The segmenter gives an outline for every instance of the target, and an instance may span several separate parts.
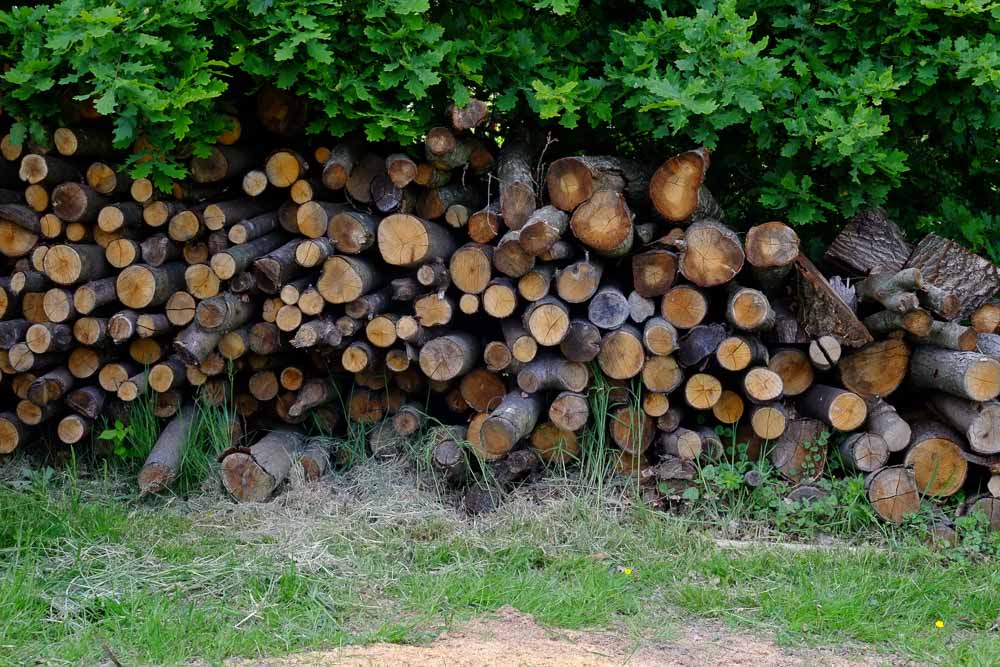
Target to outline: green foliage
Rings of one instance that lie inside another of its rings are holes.
[[[810,236],[822,236],[864,204],[884,204],[911,231],[934,229],[999,259],[996,181],[1000,167],[1000,3],[989,0],[899,0],[889,8],[873,0],[835,0],[820,4],[798,0],[705,0],[581,3],[576,0],[501,0],[455,4],[422,0],[374,0],[365,4],[320,0],[187,0],[166,4],[149,0],[54,0],[34,7],[19,7],[0,13],[0,62],[10,66],[0,81],[3,104],[17,120],[11,135],[43,141],[56,123],[72,122],[70,101],[88,101],[111,120],[119,147],[147,138],[155,159],[133,165],[138,175],[153,174],[161,186],[183,175],[183,156],[202,152],[224,126],[224,111],[246,107],[241,98],[267,82],[309,99],[309,132],[338,136],[359,128],[371,139],[411,144],[440,119],[444,105],[477,96],[491,99],[498,115],[507,123],[524,122],[554,133],[560,151],[630,152],[654,162],[673,150],[699,142],[715,150],[710,183],[737,221],[751,222],[780,215],[797,225],[816,225]]]

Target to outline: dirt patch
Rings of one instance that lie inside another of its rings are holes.
[[[233,667],[320,667],[332,666],[397,667],[472,667],[476,666],[505,667],[607,667],[615,665],[646,667],[744,666],[749,667],[843,667],[912,664],[900,659],[853,656],[841,651],[812,649],[786,649],[766,638],[731,632],[719,626],[702,622],[687,624],[674,641],[638,645],[621,636],[604,632],[582,632],[546,629],[538,625],[532,617],[506,606],[490,617],[474,621],[423,646],[384,644],[345,647],[329,651],[304,653],[266,660],[243,660],[230,663]]]

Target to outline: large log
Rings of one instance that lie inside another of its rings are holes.
[[[904,463],[912,468],[917,489],[923,494],[942,497],[953,495],[964,485],[969,465],[962,455],[962,437],[951,429],[941,424],[933,422],[921,422],[913,425],[910,444],[906,451]]]
[[[657,169],[650,180],[649,195],[656,210],[666,219],[673,222],[682,222],[697,218],[710,218],[721,219],[722,213],[708,191],[703,185],[704,177],[710,162],[708,149],[700,148],[671,157]]]
[[[158,493],[166,489],[179,475],[185,447],[189,444],[189,435],[195,414],[194,406],[186,406],[164,428],[146,459],[138,475],[138,484],[141,495]]]
[[[542,410],[542,399],[536,394],[524,395],[519,392],[511,392],[506,395],[500,404],[483,423],[480,432],[481,452],[486,460],[495,460],[506,454],[521,440],[529,435],[534,430]]]
[[[826,279],[805,255],[800,254],[795,262],[799,277],[799,310],[797,319],[808,334],[815,337],[831,335],[850,347],[859,347],[873,341],[871,334],[858,319],[852,310],[834,290]]]
[[[231,449],[223,453],[221,464],[221,477],[224,487],[235,500],[242,502],[265,502],[288,475],[295,451],[301,444],[303,437],[295,431],[274,431],[264,436],[257,444],[247,449]]]
[[[902,269],[912,251],[912,246],[907,242],[903,233],[895,223],[890,220],[883,209],[874,208],[861,211],[844,227],[827,250],[825,258],[852,271],[857,275],[866,275],[870,273],[896,272]]]
[[[909,378],[913,385],[920,388],[940,390],[959,397],[975,401],[989,401],[1000,395],[1000,362],[976,352],[953,351],[929,346],[920,346],[915,349],[910,360]]]
[[[978,307],[990,300],[1000,289],[1000,269],[988,261],[970,252],[955,242],[929,233],[916,247],[906,261],[905,268],[914,268],[919,269],[925,283],[956,295],[960,303],[957,312],[958,319],[965,319]]]

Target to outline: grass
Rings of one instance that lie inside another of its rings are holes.
[[[0,487],[0,663],[67,662],[90,665],[104,658],[105,646],[124,663],[174,664],[194,659],[217,662],[231,656],[261,656],[348,643],[424,641],[457,621],[510,604],[546,624],[566,628],[610,627],[635,637],[666,636],[680,624],[711,617],[748,631],[766,630],[786,644],[844,645],[947,664],[988,665],[1000,654],[1000,638],[992,628],[1000,612],[1000,568],[988,557],[956,559],[914,540],[800,551],[762,545],[734,549],[718,546],[700,524],[627,504],[621,487],[609,482],[602,496],[582,493],[567,480],[550,482],[546,502],[517,496],[494,515],[468,522],[418,486],[402,464],[366,462],[333,479],[331,486],[295,486],[274,502],[259,506],[234,506],[214,492],[189,497],[138,501],[130,485],[108,472],[16,473],[16,461],[2,468]]]

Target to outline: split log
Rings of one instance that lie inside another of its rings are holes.
[[[857,318],[852,310],[833,289],[830,284],[806,256],[800,254],[796,260],[795,264],[799,277],[799,304],[798,321],[808,334],[815,337],[831,335],[850,347],[859,347],[873,341],[871,334]]]
[[[835,367],[839,364],[843,351],[841,344],[836,337],[829,335],[824,335],[810,341],[808,351],[810,361],[817,369],[824,370],[829,370]]]
[[[912,251],[912,246],[907,242],[903,233],[895,223],[890,220],[884,210],[876,208],[862,210],[843,228],[826,252],[825,258],[853,271],[860,276],[875,273],[896,272],[902,269]]]
[[[925,283],[956,295],[960,302],[957,319],[965,319],[978,307],[990,300],[1000,289],[1000,270],[990,262],[964,249],[961,245],[933,234],[928,234],[917,246],[907,260],[905,267],[919,269]]]

